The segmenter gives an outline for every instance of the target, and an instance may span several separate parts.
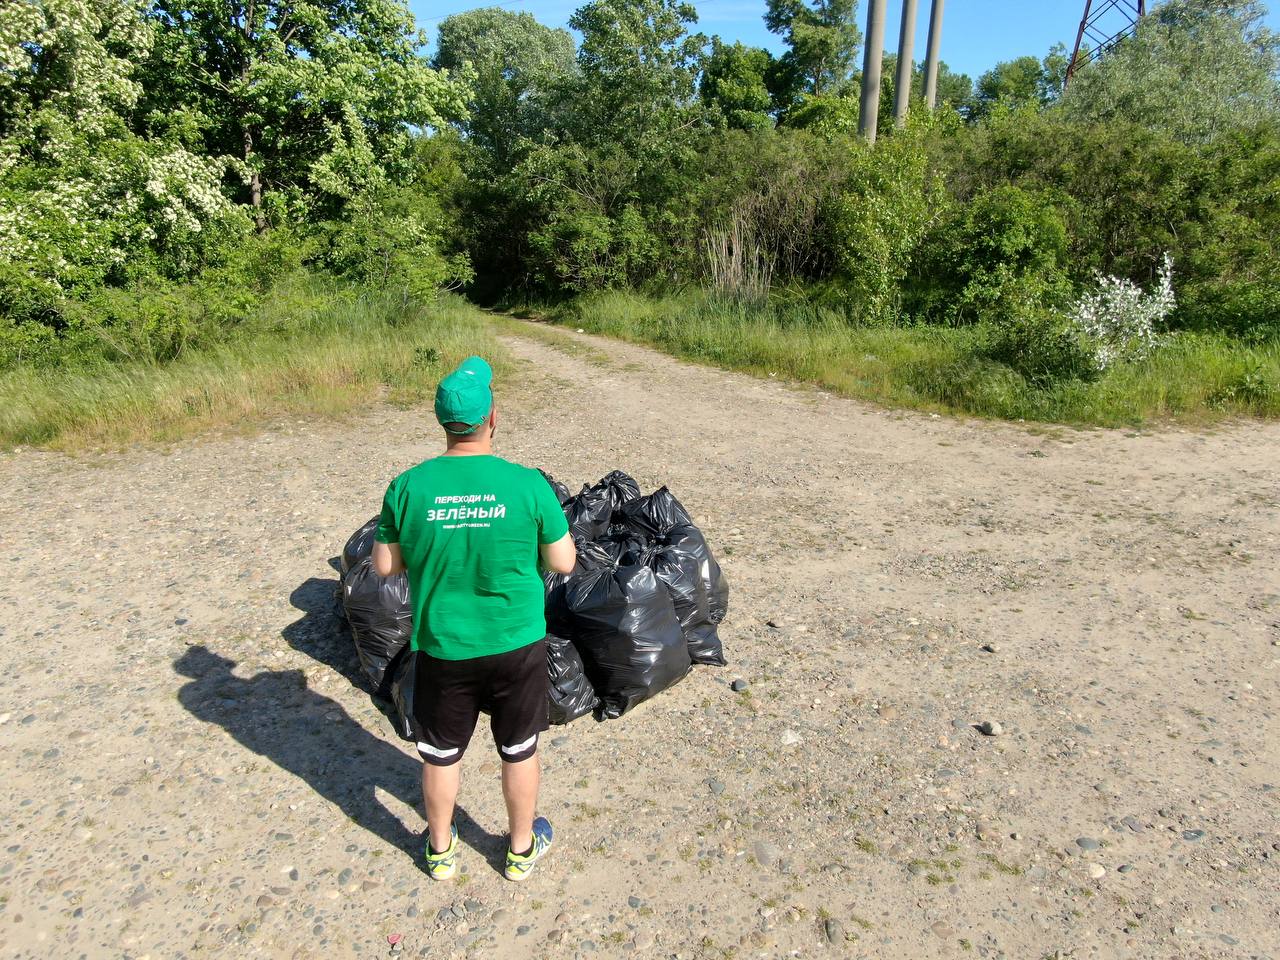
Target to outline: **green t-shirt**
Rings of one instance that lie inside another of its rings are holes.
[[[489,455],[436,456],[404,472],[388,486],[375,539],[384,543],[399,543],[407,570],[413,613],[412,647],[439,659],[460,660],[512,651],[542,638],[546,631],[543,582],[539,572],[539,545],[558,541],[569,527],[552,488],[538,471]]]

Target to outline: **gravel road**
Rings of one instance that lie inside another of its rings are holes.
[[[682,957],[1278,958],[1280,943],[1280,424],[1243,423],[1214,430],[1088,431],[970,422],[879,409],[812,391],[681,363],[645,349],[533,325],[505,336],[518,372],[499,386],[500,452],[577,485],[623,467],[647,490],[666,482],[703,526],[733,585],[724,669],[705,668],[620,721],[555,728],[545,740],[543,811],[557,827],[556,849],[519,888],[499,876],[504,819],[494,758],[482,734],[467,759],[458,825],[466,848],[460,881],[433,885],[419,869],[418,765],[363,688],[333,605],[334,558],[348,533],[375,511],[386,481],[437,447],[431,412],[376,406],[346,422],[283,422],[257,433],[81,458],[24,450],[0,457],[0,527],[10,571],[0,587],[0,742],[3,746],[0,956],[17,958]]]

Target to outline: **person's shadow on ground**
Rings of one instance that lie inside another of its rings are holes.
[[[303,670],[265,671],[245,680],[232,674],[235,662],[200,645],[191,647],[173,663],[176,673],[191,679],[178,691],[178,700],[195,718],[221,726],[241,744],[303,780],[357,824],[420,862],[423,835],[408,828],[373,793],[377,787],[419,811],[421,763],[392,743],[368,731],[336,701],[308,688]],[[336,582],[313,578],[296,589],[290,598],[305,616],[282,632],[289,644],[331,667],[367,691],[348,639],[344,645],[334,601]],[[459,806],[455,814],[460,836],[500,870],[505,854],[505,838],[488,833]]]

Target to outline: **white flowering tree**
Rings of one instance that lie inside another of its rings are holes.
[[[420,56],[422,41],[403,0],[0,0],[0,362],[25,355],[77,320],[68,303],[101,287],[148,277],[179,279],[195,276],[216,252],[247,231],[267,228],[273,195],[294,216],[337,213],[352,196],[376,192],[408,162],[414,131],[462,114],[466,89]]]
[[[178,130],[199,141],[208,154],[234,156],[244,165],[245,197],[261,229],[267,221],[265,206],[273,190],[286,199],[336,205],[400,172],[396,167],[409,157],[413,128],[435,127],[463,114],[468,90],[445,71],[432,69],[419,53],[425,42],[403,0],[158,0],[150,5],[149,17],[156,37],[143,74],[146,92],[140,107],[151,127]]]
[[[93,288],[156,255],[167,257],[178,270],[190,239],[216,224],[233,230],[242,219],[222,191],[226,162],[198,154],[176,141],[150,140],[134,135],[127,122],[142,93],[132,65],[148,53],[154,36],[139,0],[16,0],[0,5],[0,313],[10,321],[5,336],[10,348],[48,336],[48,327],[61,323],[60,308],[66,297]]]

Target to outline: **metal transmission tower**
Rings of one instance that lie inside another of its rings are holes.
[[[1066,78],[1068,83],[1078,68],[1102,56],[1115,45],[1135,32],[1139,18],[1146,14],[1146,0],[1086,0]],[[1082,57],[1081,51],[1086,39],[1091,45]]]

